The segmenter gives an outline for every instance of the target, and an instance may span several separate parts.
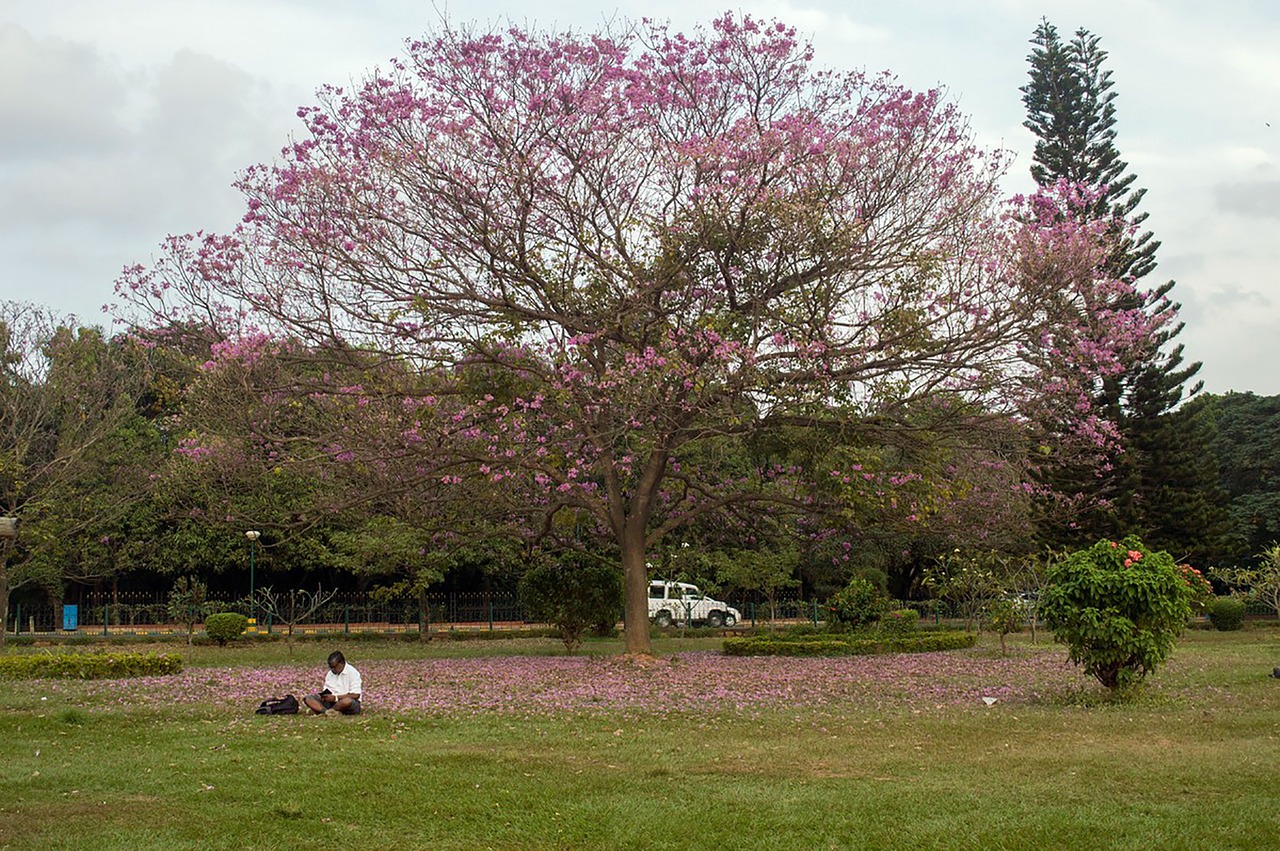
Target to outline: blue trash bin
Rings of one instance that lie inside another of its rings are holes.
[[[63,605],[63,631],[75,631],[78,627],[78,605]]]

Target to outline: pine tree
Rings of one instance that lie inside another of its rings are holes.
[[[1168,318],[1144,355],[1125,372],[1102,383],[1093,403],[1119,426],[1123,447],[1108,458],[1100,475],[1069,463],[1051,473],[1047,482],[1056,489],[1084,493],[1096,501],[1071,527],[1047,517],[1040,534],[1049,545],[1080,544],[1092,538],[1137,532],[1176,553],[1208,554],[1223,524],[1223,501],[1211,463],[1207,465],[1206,431],[1191,417],[1174,416],[1180,403],[1200,391],[1201,382],[1187,389],[1202,364],[1184,362],[1184,346],[1172,343],[1184,326],[1172,320],[1180,306],[1170,298],[1173,280],[1115,306],[1128,309],[1143,307],[1154,319]],[[1133,236],[1148,214],[1136,210],[1147,190],[1134,187],[1135,178],[1116,148],[1116,94],[1099,37],[1082,28],[1065,44],[1052,24],[1042,18],[1031,39],[1029,83],[1021,88],[1028,118],[1023,124],[1037,136],[1031,175],[1041,187],[1065,179],[1100,191],[1091,214],[1116,221],[1104,271],[1111,277],[1136,283],[1155,269],[1158,242],[1150,231]]]

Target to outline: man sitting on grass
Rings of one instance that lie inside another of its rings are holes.
[[[343,654],[337,650],[328,656],[329,671],[325,677],[323,691],[306,696],[303,701],[313,714],[341,714],[356,715],[361,713],[360,699],[362,688],[361,676],[355,668],[347,663]]]

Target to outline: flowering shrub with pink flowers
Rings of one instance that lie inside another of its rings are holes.
[[[1130,536],[1120,542],[1103,540],[1086,549],[1072,553],[1049,569],[1049,585],[1040,602],[1039,613],[1054,631],[1056,640],[1069,645],[1070,660],[1111,690],[1136,684],[1166,660],[1192,612],[1192,602],[1198,591],[1168,552],[1150,552],[1136,536]]]

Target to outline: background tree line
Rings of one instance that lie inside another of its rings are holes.
[[[63,324],[38,308],[6,303],[0,325],[6,339],[2,408],[5,509],[20,520],[20,536],[6,550],[6,587],[26,599],[76,599],[84,590],[165,589],[179,576],[200,575],[218,592],[239,596],[247,590],[248,551],[243,531],[262,530],[258,575],[278,587],[382,587],[408,596],[430,587],[509,588],[541,549],[571,548],[612,555],[587,518],[566,515],[533,546],[509,532],[498,504],[477,512],[476,505],[499,498],[481,489],[425,503],[419,494],[397,494],[378,476],[347,465],[329,464],[329,481],[318,481],[276,455],[221,457],[216,464],[181,446],[218,404],[224,416],[240,416],[244,407],[199,377],[209,346],[171,339],[143,342],[129,334],[108,338],[98,329]],[[1036,525],[1036,495],[1006,490],[994,453],[974,464],[999,483],[983,488],[972,472],[960,476],[961,455],[931,445],[927,451],[943,455],[957,493],[930,494],[939,503],[924,522],[914,521],[868,492],[845,491],[831,501],[842,508],[822,518],[802,513],[710,517],[648,555],[656,573],[690,579],[715,589],[746,589],[826,597],[858,573],[882,574],[894,597],[918,595],[925,570],[958,548],[1014,556],[1036,551],[1031,542],[1048,534]],[[1178,513],[1159,527],[1129,527],[1182,560],[1205,566],[1247,565],[1280,534],[1280,397],[1200,394],[1163,424],[1170,439],[1208,441],[1207,463],[1222,473]],[[721,441],[708,461],[729,471],[768,458],[783,463],[814,454],[905,455],[901,448],[852,444],[815,446],[781,431],[766,441]],[[1224,520],[1212,528],[1196,522],[1202,504],[1218,505]],[[810,483],[814,493],[840,489],[821,481]],[[917,457],[910,468],[927,469]]]

